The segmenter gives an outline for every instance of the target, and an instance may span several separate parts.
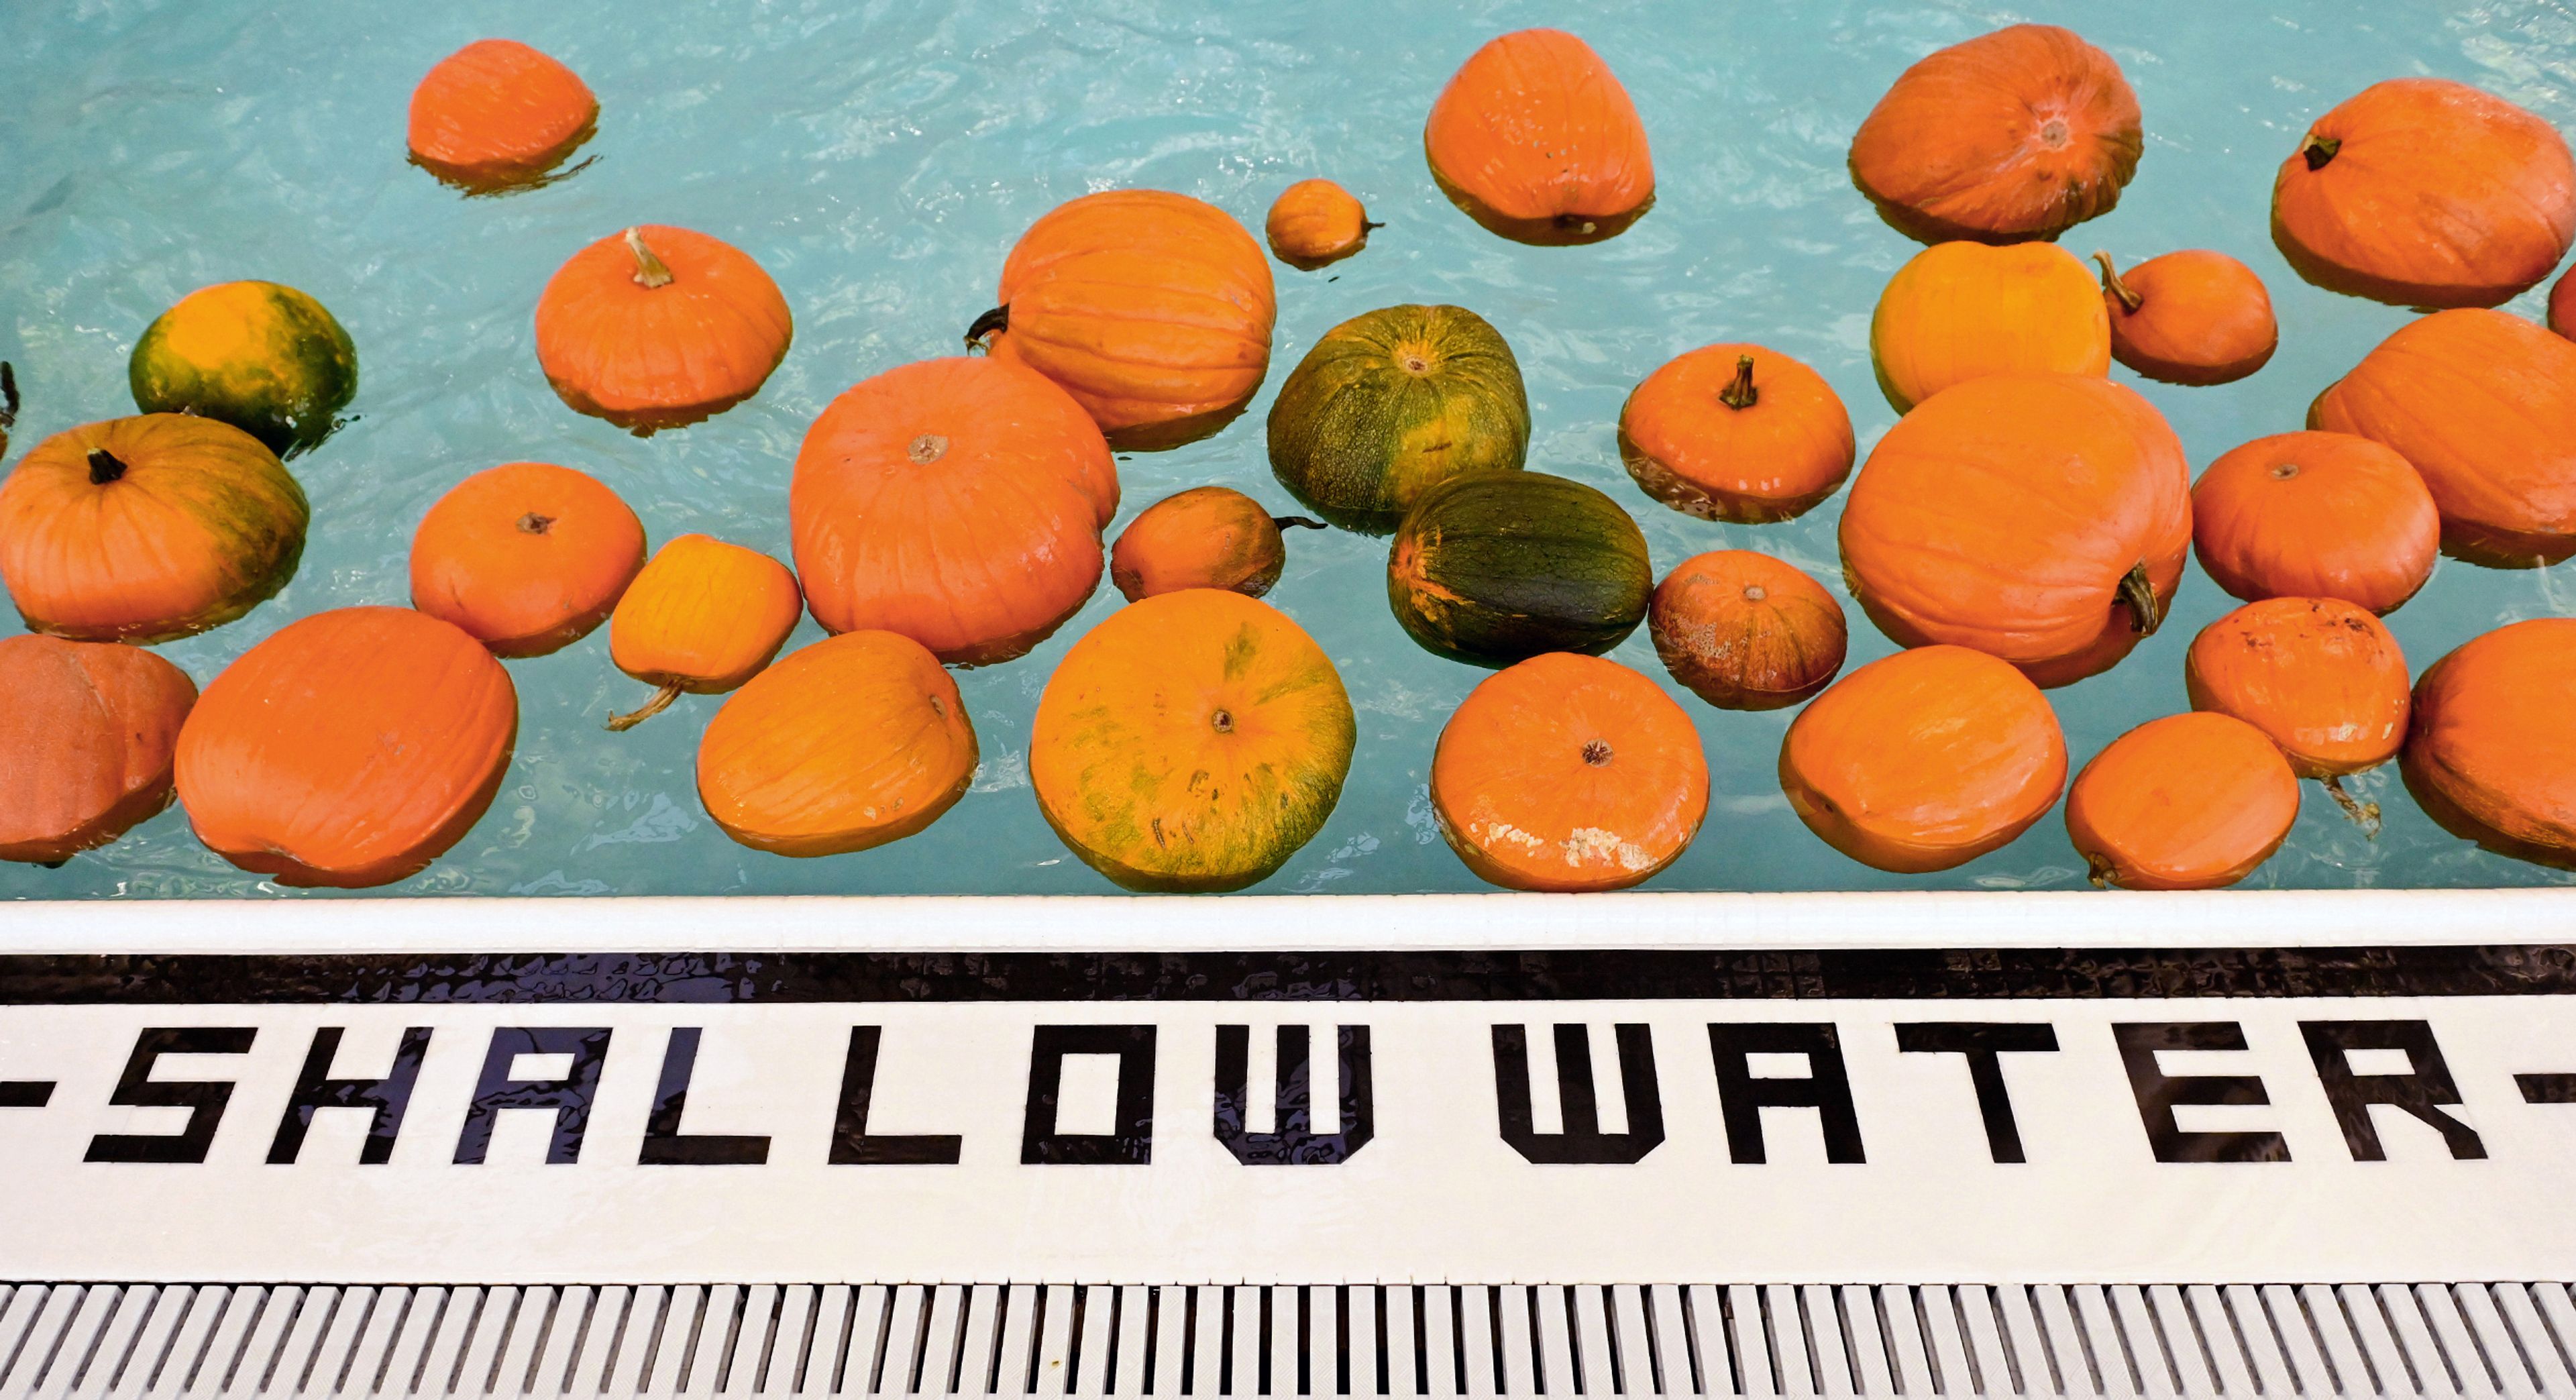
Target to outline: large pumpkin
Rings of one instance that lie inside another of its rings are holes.
[[[411,160],[444,181],[475,194],[536,185],[594,133],[600,105],[591,91],[573,71],[539,50],[510,39],[486,39],[472,42],[433,66],[414,90],[409,110],[408,143]]]
[[[1042,814],[1075,854],[1119,885],[1140,890],[1219,891],[1241,888],[1267,877],[1319,831],[1338,799],[1355,743],[1355,717],[1330,658],[1294,622],[1267,604],[1224,590],[1186,590],[1143,600],[1112,614],[1069,650],[1040,697],[1029,743],[1029,773]]]
[[[80,851],[109,843],[166,807],[171,799],[175,742],[198,692],[189,678],[173,664],[137,647],[21,634],[0,643],[0,802],[0,860],[58,864]]]
[[[2205,571],[2229,594],[2249,601],[2280,596],[2340,598],[2382,615],[2400,606],[2424,584],[2435,566],[2441,526],[2434,501],[2417,470],[2388,446],[2349,433],[2308,432],[2272,435],[2238,446],[2213,461],[2192,489],[2194,544]]]
[[[2111,344],[2107,313],[2092,274],[2072,255],[2049,243],[2031,243],[1997,247],[1957,240],[1924,249],[1899,270],[1883,291],[1872,318],[1870,337],[1873,366],[1886,399],[1901,415],[1945,388],[1985,375],[2017,371],[2107,375]]]
[[[294,288],[266,281],[238,281],[206,287],[189,294],[150,323],[129,358],[129,388],[144,414],[183,413],[216,419],[242,429],[282,456],[290,457],[316,446],[341,424],[336,414],[353,399],[359,381],[356,353],[349,335],[317,300]]]
[[[1365,247],[1369,232],[1384,225],[1367,220],[1364,206],[1340,185],[1328,179],[1312,178],[1293,183],[1274,202],[1265,218],[1265,234],[1273,254],[1300,270],[1314,270],[1352,255]]]
[[[1590,243],[1617,235],[1652,208],[1656,187],[1646,132],[1628,93],[1598,54],[1572,33],[1542,28],[1507,33],[1486,43],[1462,65],[1437,98],[1425,126],[1424,145],[1431,172],[1444,195],[1488,230],[1519,242],[1552,245]]]
[[[1723,550],[1700,554],[1676,567],[1657,587],[1650,606],[1649,627],[1658,655],[1671,675],[1708,703],[1728,710],[1770,710],[1797,703],[1821,691],[1839,671],[1847,651],[1847,625],[1841,607],[1820,584],[1784,561],[1751,551]]]
[[[1926,243],[1957,239],[2003,242],[2051,238],[2075,224],[2110,211],[2133,173],[2142,149],[2140,104],[2114,59],[2067,29],[2022,23],[1934,52],[1906,70],[1865,118],[1850,147],[1849,166],[1855,183],[1897,230]]]
[[[522,462],[493,467],[469,477],[435,503],[414,534],[409,563],[412,606],[461,628],[503,657],[542,656],[578,640],[606,620],[646,560],[646,537],[639,519],[611,488],[586,474],[553,464]]]
[[[667,708],[682,693],[710,694],[734,690],[768,665],[796,624],[803,603],[797,581],[787,568],[763,553],[692,532],[668,541],[633,579],[611,617],[611,658],[621,671],[657,689],[637,710],[613,715],[606,726],[614,732],[629,729]]]
[[[776,285],[752,257],[717,239],[688,229],[641,224],[600,240],[576,253],[550,279],[536,304],[536,356],[550,384],[569,407],[642,434],[702,421],[754,395],[782,360],[792,340],[792,313]]]
[[[2340,777],[2368,770],[2396,755],[2405,736],[2410,705],[2407,663],[2393,635],[2367,610],[2337,598],[2274,597],[2239,608],[2201,630],[2186,654],[2185,683],[2193,709],[2223,713],[2257,727],[2279,747],[2299,776],[2322,778],[2328,791],[2352,819],[2372,827],[2380,815],[2375,804],[2364,804],[2344,790]]]
[[[410,608],[356,607],[325,612],[290,624],[243,654],[209,684],[180,734],[176,758],[177,793],[199,838],[236,866],[289,885],[363,887],[392,883],[418,872],[460,840],[487,809],[508,767],[517,728],[516,693],[505,670],[474,637]]]
[[[2576,726],[2569,723],[2570,697],[2576,695],[2576,618],[2540,618],[2510,624],[2472,639],[2437,662],[2417,681],[2401,769],[2410,792],[2446,830],[2509,856],[2576,869]]]
[[[1204,486],[1177,493],[1147,508],[1119,536],[1109,556],[1112,581],[1129,601],[1190,588],[1221,588],[1257,598],[1267,593],[1280,577],[1286,560],[1283,526],[1324,528],[1321,523],[1298,517],[1273,517],[1254,499],[1224,486]]]
[[[285,586],[299,561],[309,516],[306,498],[273,453],[250,435],[216,420],[174,414],[153,414],[84,425],[55,435],[28,452],[0,488],[0,577],[30,629],[79,639],[157,642],[190,635],[238,618]]]
[[[1794,518],[1832,494],[1850,474],[1856,451],[1850,415],[1830,385],[1805,363],[1756,344],[1720,343],[1688,352],[1658,368],[1632,391],[1623,406],[1616,432],[1623,462],[1643,490],[1664,503],[1699,518],[1740,523],[1770,523]]]
[[[2278,327],[2269,295],[2259,276],[2239,260],[2212,250],[2190,249],[2161,255],[2137,264],[2121,275],[2108,252],[2097,251],[2114,358],[2143,376],[2169,383],[2202,386],[2231,382],[2257,372],[2277,350]]]
[[[2043,686],[2061,685],[2108,669],[2160,623],[2181,578],[2191,535],[2189,480],[2180,443],[2162,417],[2134,391],[2093,376],[2012,374],[1975,379],[1935,396],[1888,430],[1852,486],[1840,524],[1841,553],[1853,594],[1873,620],[1899,644],[1950,643],[1974,647],[2011,662]]]
[[[1261,248],[1231,215],[1185,195],[1150,190],[1093,193],[1061,205],[1030,226],[1004,264],[996,307],[977,319],[966,336],[1000,360],[1026,365],[1058,383],[1092,415],[1112,446],[1122,450],[1166,449],[1215,433],[1242,411],[1265,377],[1276,310],[1273,277]]]
[[[2576,159],[2550,122],[2506,100],[2456,81],[2403,77],[2374,84],[2317,120],[2277,171],[2272,208],[2273,240],[2299,275],[2327,289],[2406,306],[2462,307],[2498,305],[2539,282],[2559,263],[2576,235]]]
[[[1549,651],[1601,654],[1625,639],[1646,616],[1654,584],[1646,541],[1633,520],[1610,497],[1587,485],[1540,473],[1516,472],[1462,476],[1425,491],[1394,534],[1387,571],[1390,606],[1406,632],[1429,651],[1453,659],[1496,668]]]
[[[2154,719],[2120,736],[2085,765],[2068,792],[2065,820],[2072,844],[2087,861],[2095,885],[2150,890],[2209,889],[2237,883],[2273,854],[2295,824],[2300,802],[2296,779],[2280,751],[2255,727],[2223,714],[2194,712]]]
[[[1521,470],[1531,425],[1522,377],[1512,350],[1497,331],[1474,312],[1454,306],[1404,305],[1373,311],[1344,322],[1322,336],[1285,381],[1268,418],[1268,448],[1275,476],[1304,504],[1337,525],[1375,533],[1390,531],[1425,489],[1470,474]]]

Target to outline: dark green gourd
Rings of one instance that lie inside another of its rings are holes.
[[[1460,477],[1423,492],[1396,531],[1388,563],[1389,604],[1406,631],[1427,650],[1452,659],[1498,668],[1546,652],[1604,653],[1630,635],[1647,613],[1654,582],[1645,538],[1630,516],[1609,496],[1587,485],[1542,473],[1517,472]]]

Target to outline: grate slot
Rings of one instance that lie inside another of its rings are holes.
[[[2490,1285],[2481,1291],[2489,1296],[2503,1325],[2511,1332],[2517,1350],[2533,1377],[2533,1387],[2541,1393],[2576,1395],[2576,1374],[2571,1374],[2565,1358],[2553,1343],[2550,1331],[2533,1298],[2533,1287],[2511,1282]]]

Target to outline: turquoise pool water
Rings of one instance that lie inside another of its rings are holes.
[[[2066,238],[2130,261],[2184,246],[2230,251],[2268,280],[2283,326],[2281,353],[2253,379],[2210,390],[2133,383],[2171,418],[2197,467],[2247,438],[2298,427],[2309,399],[2408,314],[2315,291],[2292,276],[2266,234],[2271,174],[2311,117],[2377,78],[2427,73],[2481,84],[2566,125],[2576,112],[2576,19],[2545,3],[2342,5],[1668,5],[1576,12],[1538,4],[881,3],[627,0],[615,5],[29,2],[11,5],[0,77],[0,357],[14,361],[27,400],[13,450],[75,423],[131,412],[125,357],[148,320],[194,286],[249,276],[299,285],[330,306],[361,350],[357,421],[292,465],[315,507],[310,547],[293,585],[245,620],[162,650],[202,682],[284,622],[333,606],[407,601],[406,544],[427,505],[463,476],[507,459],[555,460],[610,481],[660,540],[698,529],[785,557],[788,468],[808,423],[846,385],[909,359],[954,353],[1020,231],[1060,200],[1118,185],[1187,191],[1257,227],[1272,196],[1298,177],[1335,177],[1386,223],[1364,254],[1318,274],[1277,266],[1280,314],[1270,379],[1248,415],[1210,441],[1122,460],[1123,523],[1172,490],[1217,481],[1286,510],[1260,430],[1272,392],[1319,333],[1356,312],[1408,300],[1461,303],[1500,327],[1525,367],[1535,425],[1529,464],[1609,489],[1644,525],[1659,573],[1700,550],[1747,546],[1785,556],[1842,593],[1833,536],[1840,498],[1788,525],[1713,526],[1653,504],[1620,469],[1611,428],[1627,390],[1670,355],[1717,339],[1761,341],[1815,364],[1851,408],[1864,453],[1894,419],[1873,385],[1864,334],[1877,289],[1917,246],[1880,224],[1843,172],[1849,134],[1898,70],[1925,52],[2021,17],[2070,24],[2118,57],[2144,105],[2147,153],[2118,210]],[[557,656],[509,664],[523,706],[516,760],[492,812],[451,854],[390,893],[589,894],[1108,892],[1046,829],[1024,775],[1029,718],[1055,661],[1120,599],[1110,588],[1029,658],[959,675],[986,758],[971,794],[928,833],[869,853],[801,862],[737,848],[698,809],[691,761],[715,700],[699,698],[624,736],[599,724],[646,693],[609,664],[604,632]],[[530,314],[548,274],[582,244],[643,220],[695,226],[750,251],[778,281],[797,316],[795,347],[760,396],[708,423],[642,440],[564,408],[535,367]],[[1421,122],[1445,77],[1492,34],[1545,22],[1577,28],[1624,78],[1653,137],[1659,204],[1627,235],[1587,249],[1525,249],[1482,232],[1436,193],[1421,156]],[[1417,651],[1386,611],[1381,540],[1295,531],[1287,575],[1271,596],[1329,649],[1360,711],[1359,751],[1338,811],[1262,892],[1481,889],[1435,834],[1423,784],[1440,724],[1483,673]],[[1773,774],[1787,715],[1716,712],[1675,688],[1703,733],[1715,796],[1698,843],[1648,889],[2081,888],[2084,874],[2054,814],[1999,853],[1940,876],[1881,876],[1830,851],[1789,812]],[[437,58],[486,34],[528,40],[579,70],[604,103],[592,164],[558,185],[506,198],[464,200],[402,160],[408,91]],[[2576,877],[2490,856],[2437,830],[2407,799],[2391,765],[2352,784],[2388,809],[2386,830],[2366,840],[2312,783],[2293,837],[2253,887],[2565,885]],[[237,896],[269,888],[198,846],[177,810],[57,871],[0,865],[0,897]],[[2181,659],[2194,632],[2233,605],[2194,565],[2170,624],[2110,674],[2052,693],[2077,763],[2136,722],[2185,707]],[[2522,617],[2576,613],[2576,565],[2507,574],[2444,561],[2426,592],[2388,620],[2417,671],[2473,633]],[[1891,650],[1854,608],[1853,665]],[[1664,680],[1643,630],[1614,656]]]

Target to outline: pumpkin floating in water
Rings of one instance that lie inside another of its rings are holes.
[[[910,638],[880,630],[837,635],[791,654],[747,682],[721,706],[705,730],[697,757],[697,786],[705,810],[735,841],[757,849],[800,858],[840,854],[882,845],[927,829],[965,793],[978,763],[977,742],[957,687],[932,653]]]
[[[2432,665],[2416,683],[2401,768],[2407,787],[2426,811],[2449,832],[2515,858],[2576,870],[2576,727],[2569,724],[2569,696],[2576,696],[2576,618],[2541,618],[2512,623],[2470,640]]]
[[[1101,433],[1078,403],[1042,375],[1008,360],[947,357],[899,367],[847,389],[818,417],[799,452],[789,498],[795,557],[817,621],[834,632],[886,629],[911,637],[951,664],[988,664],[1018,657],[1050,634],[1092,595],[1102,572],[1101,530],[1115,514],[1119,493],[1115,466]]]
[[[2278,329],[2267,289],[2253,270],[2226,254],[2205,250],[2183,250],[2149,259],[2120,274],[2108,252],[2097,251],[2114,359],[2147,378],[2182,385],[2204,386],[2232,382],[2257,372],[2277,349]]]
[[[2143,890],[2211,889],[2238,883],[2276,851],[2295,822],[2300,804],[2296,779],[2280,751],[2257,728],[2224,714],[2188,713],[2154,719],[2117,738],[2081,770],[2069,791],[2065,819],[2071,841],[2090,867],[2093,884]]]
[[[1541,27],[1509,33],[1489,41],[1463,64],[1434,102],[1423,137],[1434,182],[1451,201],[1489,231],[1525,244],[1560,245],[1596,242],[1620,234],[1651,208],[1656,194],[1653,166],[1645,129],[1625,88],[1595,51],[1576,35]]]
[[[1273,517],[1250,497],[1226,487],[1205,486],[1178,493],[1148,508],[1122,532],[1110,554],[1111,579],[1129,601],[1190,588],[1219,588],[1256,598],[1266,594],[1281,576],[1286,558],[1282,527],[1324,528],[1321,523],[1298,517]]]
[[[640,225],[600,240],[575,254],[551,277],[536,306],[535,330],[538,361],[550,384],[569,407],[641,434],[700,422],[754,395],[782,360],[792,340],[792,314],[774,282],[749,255],[706,234],[662,225]]]
[[[1387,565],[1390,606],[1407,633],[1428,650],[1451,659],[1496,668],[1553,650],[1598,655],[1623,641],[1646,616],[1654,584],[1646,541],[1633,520],[1609,497],[1587,485],[1540,473],[1514,472],[1459,477],[1423,492],[1396,532]]]
[[[0,643],[0,779],[0,860],[58,865],[80,851],[108,844],[169,805],[173,789],[173,761],[179,731],[198,695],[193,682],[173,664],[137,647],[19,634]]]
[[[1793,809],[1814,833],[1848,857],[1882,870],[1920,874],[1955,867],[2008,844],[2048,811],[2066,782],[2067,755],[2061,729],[2044,695],[2014,668],[1980,651],[1939,644],[1899,653],[1862,666],[1810,702],[1792,722],[1782,744],[1778,776]]]
[[[2576,159],[2550,122],[2504,99],[2458,82],[2405,77],[2376,83],[2318,119],[2279,169],[2273,193],[2272,228],[2275,243],[2299,275],[2322,288],[2404,306],[2479,307],[2498,305],[2543,280],[2565,255],[2576,232]]]
[[[1849,166],[1855,183],[1893,227],[1923,243],[1966,238],[1995,243],[2053,238],[2069,227],[2113,209],[2142,152],[2141,111],[2136,97],[2114,59],[2066,28],[2022,23],[1937,51],[1907,68],[1863,121],[1850,147]]]
[[[1460,307],[1406,305],[1366,313],[1329,330],[1291,372],[1268,417],[1268,447],[1274,474],[1299,501],[1337,525],[1373,533],[1390,531],[1425,489],[1459,476],[1519,470],[1524,466],[1530,422],[1522,376],[1510,347],[1491,324]]]
[[[1029,227],[1004,264],[996,306],[975,321],[965,337],[1000,360],[1025,365],[1055,381],[1090,413],[1114,449],[1168,449],[1212,434],[1239,415],[1265,377],[1276,310],[1273,277],[1261,248],[1231,215],[1197,199],[1158,190],[1100,192],[1062,204]]]
[[[2160,624],[2180,581],[2191,538],[2190,484],[2180,443],[2162,417],[2136,392],[2091,375],[2014,375],[1979,378],[1937,395],[1888,430],[1857,477],[1840,521],[1840,545],[1851,591],[1877,625],[1899,644],[1952,643],[1984,650],[2014,664],[2042,686],[2062,685],[2108,669]]]
[[[291,457],[316,446],[341,424],[335,414],[353,399],[358,383],[357,355],[349,335],[318,301],[294,288],[266,281],[239,281],[205,287],[187,295],[153,321],[136,344],[129,361],[129,384],[142,413],[182,413],[214,419],[245,430],[280,456]]]
[[[1384,225],[1367,220],[1364,206],[1344,188],[1329,179],[1312,178],[1293,183],[1273,203],[1266,218],[1265,233],[1272,252],[1283,261],[1302,270],[1314,270],[1350,256],[1365,248],[1368,233]]]
[[[580,472],[552,464],[523,462],[494,467],[466,479],[435,503],[414,534],[409,563],[413,607],[458,626],[504,658],[546,655],[585,636],[607,619],[646,559],[646,535],[634,512],[608,486]]]
[[[473,42],[433,66],[414,90],[409,110],[408,145],[411,159],[444,182],[475,192],[494,192],[538,183],[594,133],[600,104],[573,70],[538,50],[510,39],[486,39]]]
[[[767,666],[796,624],[802,603],[797,581],[784,566],[764,554],[699,534],[686,534],[668,541],[633,579],[611,617],[611,660],[625,673],[657,688],[656,694],[637,710],[612,716],[607,726],[612,732],[629,729],[667,708],[681,693],[721,693],[736,688]]]
[[[26,454],[0,489],[0,577],[30,629],[84,640],[156,642],[192,635],[240,617],[283,587],[296,570],[309,520],[306,497],[272,452],[249,434],[211,418],[154,414],[87,424],[52,436]]]
[[[2338,598],[2383,615],[2407,601],[2431,575],[2438,551],[2440,522],[2433,498],[2413,466],[2388,447],[2353,434],[2310,431],[2267,436],[2231,450],[2212,462],[2192,489],[2192,515],[2196,550],[2204,568],[2227,593],[2249,601],[2280,596]]]
[[[459,841],[489,807],[510,762],[517,726],[516,694],[506,671],[475,639],[447,623],[410,609],[354,606],[292,622],[242,655],[209,684],[181,732],[176,755],[177,793],[200,840],[238,867],[289,885],[357,888],[389,884],[417,873]]]
[[[2547,307],[2546,324],[2550,330],[2564,338],[2576,339],[2576,266],[2572,266],[2552,287]],[[0,441],[0,446],[5,446],[5,441]]]
[[[1029,773],[1042,813],[1060,838],[1084,861],[1121,886],[1137,890],[1220,891],[1242,888],[1267,877],[1318,832],[1338,801],[1355,743],[1355,718],[1339,675],[1321,648],[1289,618],[1268,605],[1224,590],[1200,589],[1148,598],[1110,615],[1069,650],[1040,697],[1030,740]]]
[[[1965,241],[1936,244],[1907,261],[1882,292],[1872,319],[1870,341],[1874,371],[1889,402],[1901,415],[1945,388],[1983,376],[2011,372],[2052,372],[2100,376],[2108,373],[2111,343],[2107,312],[2093,277],[2074,256],[2046,242],[1996,247]]]
[[[2223,713],[2256,726],[2280,748],[2298,776],[2319,778],[2351,819],[2375,830],[2379,815],[2377,804],[2363,804],[2348,794],[2338,779],[2376,767],[2396,755],[2405,736],[2409,709],[2408,668],[2396,640],[2370,611],[2334,598],[2276,597],[2242,607],[2202,629],[2187,652],[2185,680],[2193,709]]]
[[[1623,405],[1618,427],[1619,448],[1628,472],[1650,496],[1701,519],[1742,523],[1771,523],[1796,517],[1831,495],[1850,474],[1856,453],[1850,416],[1832,387],[1807,365],[1760,345],[1727,343],[1701,347],[1664,364],[1636,387]]]
[[[1651,679],[1599,657],[1554,653],[1532,657],[1483,680],[1441,729],[1428,787],[1439,830],[1470,871],[1489,883],[1520,890],[1570,892],[1621,889],[1643,882],[1672,863],[1690,844],[1705,817],[1710,783],[1698,734],[1687,715]]]
[[[1752,551],[1724,550],[1701,554],[1677,566],[1657,587],[1650,606],[1649,626],[1659,657],[1672,676],[1715,707],[1738,710],[1770,710],[1793,704],[1822,690],[1840,670],[1847,650],[1847,625],[1839,603],[1811,577],[1782,561]]]

